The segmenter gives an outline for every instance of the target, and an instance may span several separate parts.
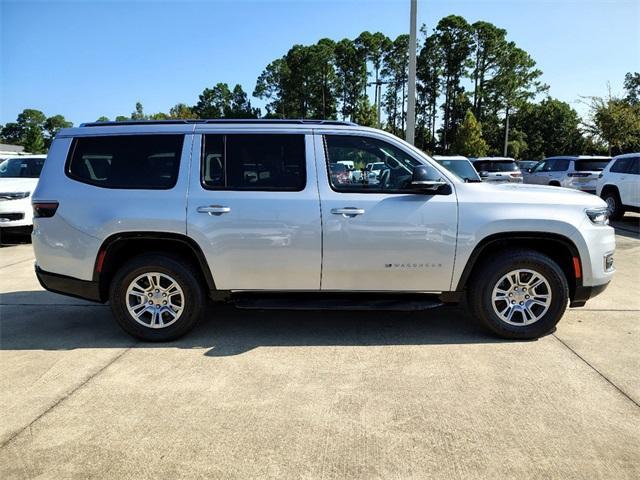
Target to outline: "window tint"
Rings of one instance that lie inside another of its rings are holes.
[[[75,139],[67,169],[69,176],[82,182],[108,188],[139,189],[170,189],[176,184],[184,135],[118,135],[118,136],[80,137]]]
[[[10,158],[0,162],[0,178],[38,178],[44,165],[45,159],[43,158]]]
[[[515,161],[498,161],[482,160],[478,160],[473,162],[475,169],[479,172],[483,171],[492,172],[501,172],[520,171]]]
[[[441,159],[436,161],[448,170],[455,174],[463,180],[467,182],[480,182],[481,180],[477,172],[471,163],[467,160],[445,160]]]
[[[385,142],[373,138],[347,135],[326,135],[325,144],[330,182],[333,189],[337,191],[362,192],[408,192],[414,167],[424,164],[401,150]],[[435,168],[431,168],[434,181],[443,177]],[[346,169],[344,164],[354,164],[353,170]]]
[[[635,175],[640,175],[640,157],[634,157],[629,169],[628,172]]]
[[[633,158],[626,157],[628,158],[623,158],[616,160],[614,164],[610,167],[610,172],[615,173],[626,173],[630,171],[631,165],[633,162]]]
[[[300,134],[232,134],[230,135],[205,135],[202,162],[202,183],[206,188],[221,189],[300,191],[306,186],[306,165],[304,135]]]
[[[608,164],[609,160],[575,160],[575,171],[602,171]]]
[[[553,159],[548,161],[546,166],[545,171],[567,171],[569,167],[570,161],[569,159]]]

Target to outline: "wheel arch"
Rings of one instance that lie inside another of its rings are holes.
[[[562,234],[539,232],[502,232],[487,236],[478,243],[469,257],[457,284],[456,291],[460,292],[464,291],[475,268],[479,266],[486,260],[482,257],[497,253],[506,248],[529,248],[549,256],[557,263],[563,271],[569,284],[570,296],[572,300],[576,297],[576,292],[582,288],[582,279],[583,265],[578,248],[572,240]]]
[[[97,283],[102,302],[107,300],[110,283],[117,270],[128,260],[140,254],[151,252],[165,252],[183,258],[193,266],[199,273],[201,281],[211,297],[217,290],[213,277],[203,252],[197,243],[192,239],[182,234],[161,232],[124,232],[111,235],[103,242],[96,257],[93,273],[93,281]]]

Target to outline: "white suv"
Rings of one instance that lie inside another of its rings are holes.
[[[0,229],[6,229],[27,230],[32,224],[31,196],[35,189],[46,158],[46,155],[23,155],[0,160]]]
[[[596,182],[600,174],[610,161],[610,157],[598,156],[559,156],[557,157],[550,157],[545,159],[539,163],[524,176],[525,183],[565,187],[579,190],[591,193],[596,193]]]
[[[600,175],[597,181],[597,195],[604,199],[607,204],[609,211],[609,216],[613,219],[618,219],[622,217],[626,211],[640,211],[640,153],[632,153],[614,157]]]
[[[60,131],[53,143],[32,202],[36,218],[32,235],[38,280],[49,290],[101,302],[109,301],[116,320],[128,333],[151,342],[174,339],[191,329],[203,312],[206,298],[229,301],[246,308],[320,308],[420,310],[467,298],[473,314],[498,335],[509,338],[535,338],[552,331],[568,306],[580,306],[607,286],[613,274],[614,230],[607,225],[606,202],[595,196],[547,187],[466,183],[419,150],[388,133],[347,123],[328,121],[219,121],[128,122],[117,124],[96,123]],[[347,161],[381,166],[377,183],[355,183],[344,179],[333,166]]]

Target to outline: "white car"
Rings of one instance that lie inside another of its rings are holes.
[[[525,183],[531,184],[546,185],[570,188],[587,192],[588,193],[596,193],[596,182],[600,174],[610,161],[611,157],[601,156],[559,156],[547,158],[540,162],[529,172],[524,177]]]
[[[640,211],[640,153],[632,153],[614,157],[602,172],[597,180],[596,191],[597,195],[604,199],[607,204],[610,218],[613,219],[618,219],[622,217],[627,210]]]
[[[0,228],[14,227],[19,228],[27,228],[32,226],[32,217],[31,196],[37,185],[39,177],[47,155],[12,156],[0,161]]]
[[[474,167],[481,177],[482,181],[492,183],[523,183],[522,173],[514,159],[509,157],[479,157],[471,159]]]

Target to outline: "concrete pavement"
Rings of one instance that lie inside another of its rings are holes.
[[[533,342],[503,342],[482,331],[461,308],[447,308],[424,313],[302,312],[211,310],[209,318],[183,340],[169,344],[143,344],[133,340],[119,330],[106,307],[41,291],[33,274],[30,244],[0,248],[0,403],[0,478],[296,478],[636,478],[640,477],[640,298],[633,293],[640,278],[640,241],[637,234],[637,217],[627,217],[618,233],[617,274],[609,289],[582,309],[569,310],[554,334]]]

